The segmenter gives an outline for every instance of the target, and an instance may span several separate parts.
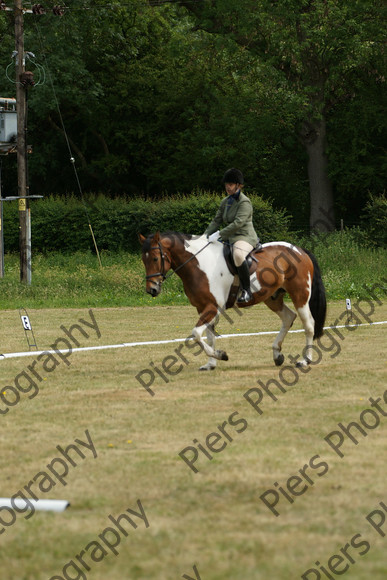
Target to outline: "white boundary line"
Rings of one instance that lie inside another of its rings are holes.
[[[61,512],[65,510],[70,504],[67,500],[60,500],[44,499],[34,500],[28,497],[28,501],[32,506],[36,510]],[[26,507],[26,502],[19,498],[0,498],[0,508],[5,507],[13,508],[17,508],[21,509]]]
[[[71,354],[75,352],[112,349],[125,348],[131,347],[152,345],[167,344],[186,341],[188,337],[184,338],[179,338],[157,341],[149,341],[125,343],[109,345],[73,348]],[[39,351],[34,351],[0,354],[0,360],[14,358],[37,356],[44,354],[48,354],[69,353],[69,350],[43,350]],[[280,331],[264,331],[255,333],[225,334],[217,336],[217,339],[238,337],[257,336],[277,334]],[[377,321],[379,322],[365,323],[354,325],[328,326],[323,328],[326,330],[337,328],[355,328],[361,326],[369,326],[387,324],[387,321]],[[290,330],[289,333],[300,333],[305,331],[301,329],[299,330]]]

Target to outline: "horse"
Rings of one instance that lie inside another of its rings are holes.
[[[235,302],[239,283],[238,278],[229,269],[224,252],[224,245],[221,241],[211,242],[204,235],[196,236],[173,232],[157,233],[147,236],[139,235],[139,241],[142,247],[142,259],[146,273],[146,292],[155,297],[160,294],[164,280],[174,273],[181,278],[186,296],[199,313],[199,319],[192,332],[192,339],[200,344],[208,357],[208,362],[199,370],[215,370],[217,360],[229,360],[225,351],[215,349],[215,326],[220,316],[229,308],[236,308]],[[289,295],[302,322],[305,333],[306,343],[301,360],[292,361],[298,367],[308,366],[313,360],[313,340],[322,336],[326,313],[326,296],[319,266],[315,257],[308,251],[287,242],[270,242],[262,245],[260,250],[252,251],[250,271],[252,298],[250,302],[237,304],[238,308],[249,307],[262,302],[282,320],[282,326],[272,345],[274,364],[280,366],[284,361],[284,356],[281,352],[284,338],[298,315],[284,303],[285,292]],[[207,343],[202,337],[206,330]]]

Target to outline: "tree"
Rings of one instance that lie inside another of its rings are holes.
[[[329,176],[327,152],[327,117],[330,107],[343,100],[352,98],[349,84],[353,76],[353,71],[368,68],[380,51],[384,27],[380,21],[383,8],[381,0],[239,0],[235,2],[228,0],[179,0],[195,18],[195,26],[214,34],[227,36],[254,56],[259,61],[264,61],[280,72],[288,85],[299,100],[299,121],[296,127],[298,136],[308,154],[308,173],[310,189],[310,226],[314,229],[324,231],[334,229],[334,202],[331,182]]]
[[[57,106],[52,94],[54,87],[69,140],[79,167],[82,184],[87,190],[130,192],[136,189],[138,173],[133,166],[132,152],[135,147],[133,140],[141,130],[144,120],[138,109],[148,108],[149,96],[143,85],[156,74],[149,70],[149,62],[157,70],[159,48],[166,40],[168,27],[159,14],[154,14],[142,0],[136,0],[122,7],[120,2],[103,0],[96,7],[94,2],[85,2],[82,9],[77,8],[78,2],[68,2],[70,9],[58,22],[41,21],[40,25],[45,61],[52,75],[53,87],[48,83],[33,95],[35,102],[31,102],[36,132],[41,133],[42,126],[46,128],[51,140],[39,143],[39,153],[34,160],[35,167],[43,169],[42,156],[46,156],[45,149],[52,148],[56,138],[57,142],[54,146],[59,148],[61,143],[62,161],[68,158]],[[68,183],[69,179],[63,178],[59,186]]]
[[[171,4],[152,10],[145,0],[137,0],[127,5],[107,0],[98,4],[87,3],[90,9],[78,8],[75,0],[69,0],[67,9],[62,19],[49,14],[42,16],[26,16],[26,46],[36,54],[37,61],[47,68],[47,81],[30,92],[29,138],[35,153],[29,158],[31,185],[39,184],[39,193],[63,193],[76,188],[57,104],[60,110],[84,189],[120,193],[157,195],[164,192],[189,192],[197,188],[218,188],[225,167],[240,163],[246,169],[249,187],[268,197],[281,199],[280,206],[291,200],[291,189],[303,189],[298,185],[299,174],[293,170],[295,164],[286,159],[286,151],[278,144],[287,137],[293,123],[296,106],[276,71],[264,64],[257,67],[252,54],[225,37],[217,37],[199,30],[194,32],[185,14]],[[282,179],[273,179],[274,168],[288,164]],[[276,86],[275,94],[268,97],[272,83]]]
[[[360,225],[360,215],[366,204],[369,192],[376,196],[380,196],[385,188],[385,178],[387,170],[387,161],[385,145],[386,126],[385,103],[385,80],[382,74],[377,75],[377,71],[383,71],[383,63],[376,62],[370,66],[359,70],[354,70],[350,84],[350,95],[345,99],[338,100],[330,109],[327,124],[328,132],[335,137],[330,139],[328,151],[330,175],[335,188],[335,197],[336,207],[345,221],[354,224]]]
[[[288,135],[294,120],[294,107],[289,106],[287,91],[281,89],[277,79],[273,79],[273,70],[263,66],[257,69],[256,64],[248,52],[223,37],[215,37],[204,32],[190,30],[186,23],[181,23],[178,30],[174,29],[159,77],[153,88],[158,97],[153,114],[148,116],[148,128],[151,138],[139,148],[139,157],[146,172],[150,191],[191,191],[196,188],[219,189],[221,177],[228,166],[241,165],[245,170],[249,191],[254,188],[267,197],[274,197],[278,193],[283,208],[285,190],[290,195],[291,186],[297,189],[294,167],[275,183],[271,176],[283,151],[278,145]],[[274,83],[277,87],[277,93],[268,100],[269,88]]]
[[[99,2],[68,0],[63,18],[48,12],[44,15],[25,14],[25,46],[47,70],[47,81],[29,91],[29,142],[34,148],[29,160],[31,193],[69,193],[77,189],[56,100],[59,106],[84,191],[110,192],[116,195],[156,195],[179,192],[188,193],[197,188],[220,189],[219,179],[227,166],[241,166],[246,174],[247,186],[294,214],[294,227],[305,229],[310,205],[319,211],[311,217],[312,226],[329,229],[334,225],[331,199],[341,216],[353,221],[367,201],[367,189],[378,195],[383,189],[383,55],[378,41],[382,30],[377,0],[350,1],[260,0],[187,0],[187,8],[161,0],[134,0],[124,3],[114,0],[103,0]],[[13,13],[0,11],[0,62],[5,70],[14,48]],[[10,155],[4,162],[4,192],[12,193],[8,178],[15,173]],[[14,86],[0,74],[0,95],[12,97]],[[306,176],[309,159],[310,185]],[[324,145],[324,131],[330,136]]]
[[[142,191],[141,173],[133,162],[140,135],[146,131],[145,127],[155,102],[154,88],[162,70],[169,39],[169,23],[163,16],[163,10],[156,12],[150,9],[146,0],[135,0],[123,6],[116,0],[102,0],[97,3],[85,0],[80,7],[76,0],[68,0],[63,17],[54,16],[50,11],[42,15],[25,14],[25,47],[36,55],[36,61],[46,69],[46,82],[29,91],[29,142],[34,148],[29,160],[31,186],[42,192],[68,193],[77,189],[66,143],[67,138],[75,158],[83,190],[111,191],[115,193]],[[12,12],[0,13],[0,33],[4,26],[4,41],[0,46],[0,57],[3,62],[9,62],[13,46]],[[0,77],[0,94],[6,87],[9,95],[15,88],[6,79]]]

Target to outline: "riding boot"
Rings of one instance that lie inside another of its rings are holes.
[[[240,265],[242,266],[237,267],[238,274],[242,289],[241,293],[237,300],[237,303],[244,303],[248,302],[252,300],[252,296],[250,288],[250,277],[249,268],[246,260]]]

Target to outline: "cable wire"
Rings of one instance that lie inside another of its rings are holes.
[[[71,146],[61,111],[55,88],[52,78],[50,70],[48,66],[46,57],[43,52],[43,59],[44,57],[47,73],[47,77],[53,92],[54,99],[57,109],[60,121],[65,138],[70,157],[70,161],[73,167],[74,173],[81,199],[87,218],[88,223],[99,264],[102,269],[102,264],[99,251],[91,223],[89,212],[85,201],[81,184],[75,163],[75,159],[72,152]],[[37,22],[35,22],[38,35],[41,47],[43,50],[43,43],[40,29]]]

